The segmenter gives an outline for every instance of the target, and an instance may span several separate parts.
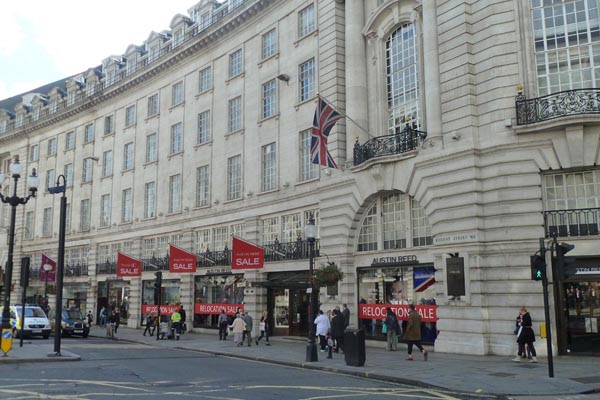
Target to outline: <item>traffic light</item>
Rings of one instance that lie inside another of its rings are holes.
[[[575,274],[577,269],[572,265],[576,262],[576,257],[565,257],[565,253],[566,254],[575,248],[575,245],[570,244],[563,242],[556,245],[557,267],[562,279],[564,279]]]
[[[537,281],[543,280],[546,275],[546,261],[544,257],[540,255],[534,255],[530,257],[531,275],[531,279]]]
[[[156,277],[154,285],[155,290],[154,291],[154,302],[156,305],[160,305],[161,303],[162,280],[162,271],[158,271],[156,272],[155,273],[155,277]]]

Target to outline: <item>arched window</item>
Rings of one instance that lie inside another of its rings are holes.
[[[398,192],[382,196],[376,199],[366,212],[361,224],[358,237],[357,252],[366,251],[398,249],[431,245],[432,243],[431,226],[423,208],[418,201],[407,195]]]
[[[386,42],[386,52],[388,111],[389,117],[388,128],[389,134],[394,134],[403,130],[407,122],[414,128],[420,128],[421,122],[419,103],[419,79],[417,34],[415,25],[407,23],[403,25],[390,35]]]

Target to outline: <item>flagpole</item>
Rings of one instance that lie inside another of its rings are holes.
[[[362,132],[366,133],[369,137],[374,138],[376,137],[372,135],[364,128],[354,120],[346,114],[338,109],[337,107],[333,106],[331,101],[324,96],[319,93],[317,93],[317,97],[324,99],[329,105],[331,107],[342,116],[355,124]]]

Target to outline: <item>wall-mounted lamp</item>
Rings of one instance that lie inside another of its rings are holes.
[[[290,76],[282,73],[277,76],[277,80],[278,79],[287,83],[289,82],[290,78]]]

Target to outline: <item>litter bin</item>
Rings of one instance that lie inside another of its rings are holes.
[[[359,367],[364,366],[366,358],[365,349],[365,334],[364,330],[360,329],[361,330],[346,330],[344,337],[344,349],[345,361],[348,366],[357,366]]]

